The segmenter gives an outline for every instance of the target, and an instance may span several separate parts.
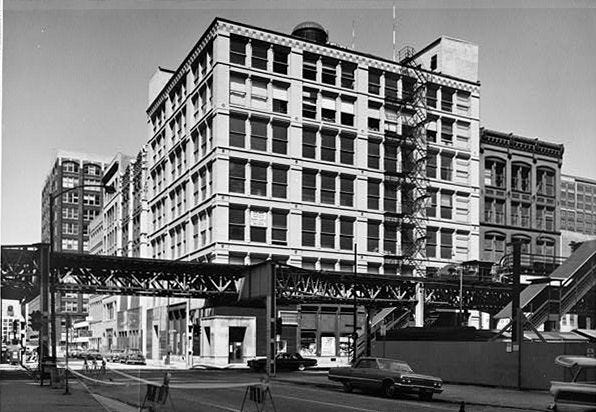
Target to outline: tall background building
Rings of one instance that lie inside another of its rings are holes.
[[[562,175],[560,189],[561,229],[562,237],[560,255],[566,257],[570,255],[572,251],[572,243],[582,242],[596,238],[596,181],[591,179],[568,175]]]
[[[100,214],[103,200],[103,193],[100,186],[104,168],[108,160],[104,157],[90,154],[59,151],[42,189],[42,198],[41,237],[43,242],[50,243],[50,219],[53,219],[53,228],[54,232],[52,250],[56,252],[64,252],[87,253],[89,249],[89,224],[96,216]],[[69,312],[75,320],[84,320],[88,312],[88,295],[73,293],[56,294],[56,312]],[[57,343],[62,346],[65,342],[64,319],[57,318]],[[50,201],[53,197],[53,216],[50,216]],[[75,188],[64,193],[60,196],[56,195],[70,188]],[[94,186],[76,188],[83,185],[96,185]]]

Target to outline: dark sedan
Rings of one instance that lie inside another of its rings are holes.
[[[277,370],[297,370],[302,371],[307,368],[316,366],[317,362],[315,359],[302,357],[299,353],[281,353],[276,356],[275,364]],[[251,359],[247,363],[250,368],[256,371],[262,371],[266,370],[266,358]]]

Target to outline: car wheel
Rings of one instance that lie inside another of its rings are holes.
[[[391,398],[393,398],[395,395],[395,390],[393,386],[393,382],[392,381],[388,381],[383,383],[383,393],[386,397]]]
[[[298,370],[300,371],[304,371],[306,369],[305,365],[301,363],[301,364],[298,365]]]
[[[423,392],[419,393],[419,399],[425,401],[431,401],[433,397],[433,393],[431,392]]]
[[[351,383],[348,381],[344,381],[343,384],[343,388],[344,392],[349,393],[351,393],[353,391],[353,387]]]

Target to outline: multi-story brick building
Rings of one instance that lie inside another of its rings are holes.
[[[481,256],[483,260],[497,262],[504,255],[506,243],[520,239],[523,243],[522,252],[550,256],[558,255],[561,239],[558,208],[560,199],[561,170],[564,148],[560,145],[491,130],[482,129],[480,134],[481,196],[480,209],[482,213],[480,231],[482,242]]]
[[[147,159],[149,176],[148,201],[151,214],[148,233],[152,258],[252,264],[271,258],[308,269],[366,272],[393,276],[412,273],[412,267],[402,263],[415,247],[420,257],[428,256],[427,270],[434,271],[450,262],[478,259],[479,239],[479,165],[479,85],[477,77],[477,45],[443,36],[412,57],[420,67],[414,70],[401,63],[329,44],[326,33],[318,24],[300,24],[291,35],[219,19],[214,21],[175,71],[159,70],[150,85],[150,104],[147,110],[149,131]],[[211,312],[202,332],[201,351],[210,357],[232,359],[238,352],[227,354],[228,347],[254,347],[253,323]],[[298,326],[295,335],[317,354],[338,355],[341,340],[352,331],[338,325],[351,308],[326,309],[302,314],[302,325],[310,324],[313,330]],[[411,185],[432,189],[427,209],[426,200],[407,187],[400,176],[409,173]],[[421,84],[427,92],[420,106],[406,108]],[[411,124],[418,115],[429,121],[421,137]],[[214,348],[214,339],[223,341],[224,353]],[[413,146],[403,143],[412,135],[417,136]],[[410,171],[422,165],[422,173],[415,175]],[[330,322],[314,321],[326,315]],[[413,232],[406,220],[420,229]],[[215,323],[222,330],[212,335]],[[354,245],[358,245],[357,258],[354,262]],[[299,314],[292,310],[287,320]]]
[[[100,213],[103,199],[103,192],[100,187],[103,171],[108,159],[101,156],[82,153],[76,153],[59,151],[50,172],[47,177],[42,192],[42,216],[41,237],[43,242],[50,242],[50,199],[54,197],[53,212],[53,226],[54,232],[52,250],[58,252],[66,252],[87,253],[89,249],[89,223]],[[75,321],[84,319],[88,311],[88,296],[74,293],[56,294],[56,312],[69,312],[75,316]],[[57,321],[57,342],[62,345],[66,337],[63,331],[64,319]],[[57,196],[60,192],[64,192],[61,196]]]

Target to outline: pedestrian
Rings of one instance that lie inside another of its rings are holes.
[[[104,357],[102,357],[100,372],[100,376],[102,376],[102,377],[106,375],[106,358]]]
[[[98,371],[97,370],[98,364],[97,366],[97,361],[95,357],[92,358],[93,374],[96,375]]]
[[[90,371],[88,361],[86,356],[84,359],[84,361],[83,365],[85,374],[88,374],[89,372]]]

